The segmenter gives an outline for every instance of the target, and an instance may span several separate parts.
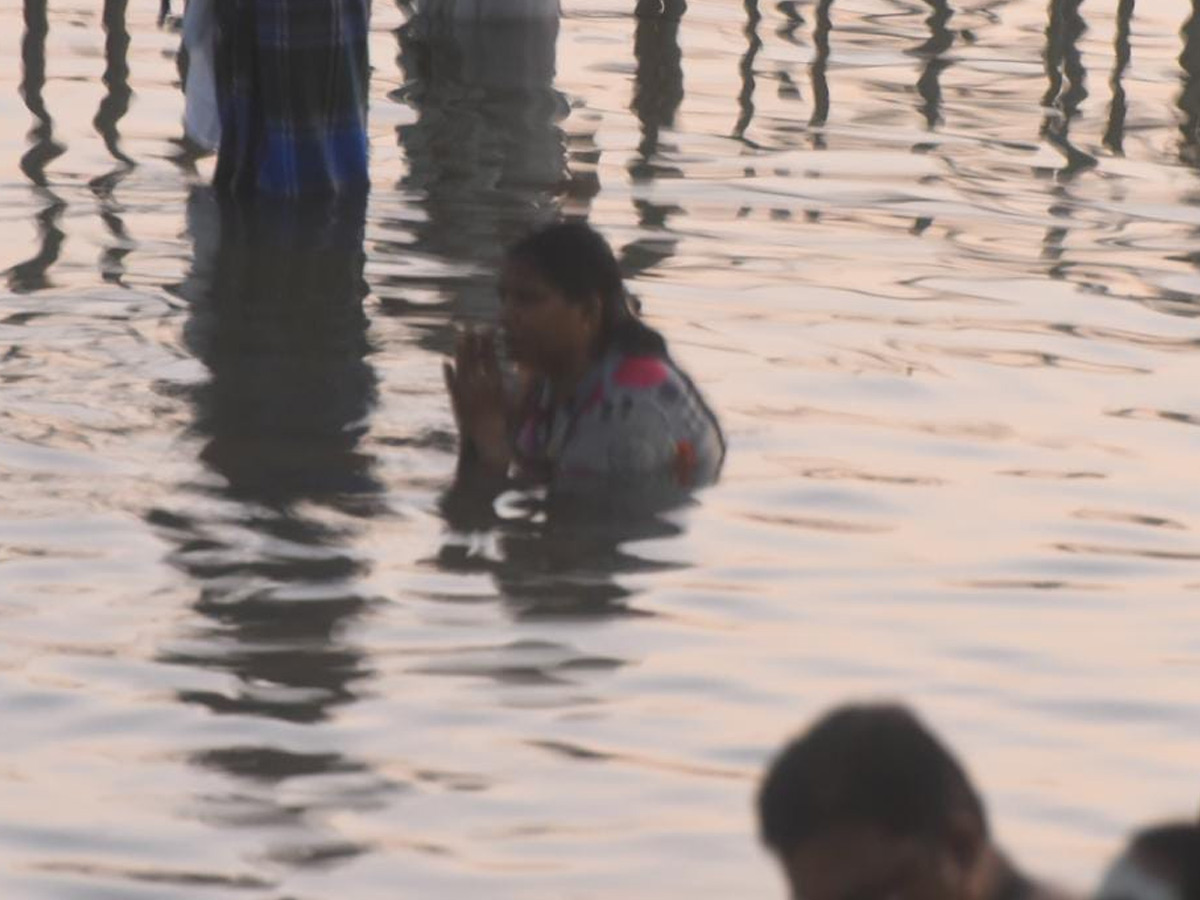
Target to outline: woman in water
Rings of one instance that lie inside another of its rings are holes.
[[[516,390],[506,389],[492,333],[468,332],[459,338],[454,364],[445,364],[445,376],[460,430],[460,459],[499,476],[515,473],[540,477],[558,484],[623,481],[668,483],[687,488],[713,481],[719,473],[726,446],[717,420],[689,378],[673,363],[661,334],[647,326],[631,308],[616,259],[604,238],[584,223],[553,224],[528,236],[509,250],[500,278],[501,322],[508,354],[518,370]]]

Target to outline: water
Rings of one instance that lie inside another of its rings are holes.
[[[771,3],[694,0],[681,25],[632,18],[625,0],[569,0],[561,26],[467,35],[433,49],[402,37],[405,8],[376,3],[372,37],[372,199],[311,229],[221,210],[203,188],[213,165],[180,146],[177,36],[155,26],[156,3],[0,2],[0,649],[1,896],[31,900],[71,898],[718,897],[783,895],[776,872],[756,846],[749,803],[764,759],[812,714],[845,698],[887,695],[914,703],[962,754],[986,794],[999,838],[1027,868],[1084,889],[1133,824],[1197,809],[1200,748],[1200,501],[1192,488],[1200,442],[1199,209],[1200,35],[1183,0],[1111,4],[865,0]],[[543,514],[527,497],[503,496],[494,513],[454,503],[452,424],[438,368],[456,324],[495,314],[490,268],[507,241],[560,208],[586,213],[611,237],[646,309],[723,416],[732,446],[724,481],[689,505],[654,518]]]

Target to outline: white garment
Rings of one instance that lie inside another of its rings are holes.
[[[215,0],[188,0],[183,20],[182,39],[188,53],[188,67],[185,95],[184,129],[186,133],[195,143],[208,150],[215,150],[220,142],[221,129],[217,103],[214,63],[216,26],[215,17]]]

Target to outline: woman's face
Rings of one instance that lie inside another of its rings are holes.
[[[522,260],[510,260],[504,265],[500,280],[501,322],[509,355],[516,362],[548,375],[570,372],[589,362],[599,330],[600,299],[587,303],[572,303],[532,265]]]

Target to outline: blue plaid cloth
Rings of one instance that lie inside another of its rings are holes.
[[[238,195],[264,195],[284,198],[365,192],[369,180],[366,124],[369,71],[367,44],[370,0],[217,0],[216,77],[221,134],[215,183],[219,190]]]

